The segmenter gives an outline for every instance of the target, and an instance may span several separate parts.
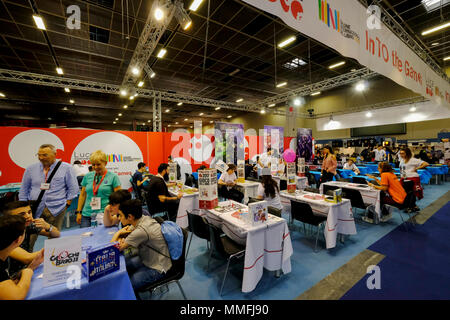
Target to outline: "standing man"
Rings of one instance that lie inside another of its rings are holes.
[[[60,230],[62,227],[66,210],[70,206],[71,202],[78,194],[79,188],[73,167],[68,163],[60,161],[56,161],[56,148],[52,145],[48,144],[40,145],[37,155],[40,162],[30,165],[25,171],[19,193],[19,200],[24,201],[37,200],[42,191],[44,195],[33,213],[33,219],[42,217],[46,222]],[[33,247],[37,237],[35,233],[30,240],[30,246]],[[54,171],[54,175],[49,184],[47,182]]]
[[[375,162],[380,162],[384,161],[386,157],[386,153],[383,149],[381,145],[378,145],[377,149],[374,150],[375,156]]]

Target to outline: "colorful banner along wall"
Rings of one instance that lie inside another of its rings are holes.
[[[91,153],[97,150],[102,150],[108,155],[108,161],[107,168],[119,175],[123,188],[127,189],[131,187],[129,183],[130,175],[136,171],[138,163],[142,161],[146,163],[150,172],[156,174],[159,163],[166,163],[169,155],[180,164],[183,179],[186,173],[195,172],[202,165],[209,167],[215,156],[214,135],[205,133],[198,137],[183,130],[178,130],[172,133],[112,131],[68,129],[29,128],[22,127],[0,127],[0,154],[4,155],[0,159],[0,185],[21,182],[26,167],[38,161],[36,154],[40,145],[45,144],[53,144],[57,149],[57,158],[69,163],[79,160],[83,163],[89,165],[89,158]],[[260,153],[264,151],[254,148],[248,148],[249,143],[256,143],[264,137],[252,136],[245,136],[244,145],[245,156],[246,160],[255,156],[255,151]],[[288,148],[296,140],[289,137],[284,139],[284,147]]]
[[[356,59],[359,63],[409,89],[439,104],[450,108],[450,83],[436,73],[405,44],[380,21],[378,30],[374,19],[364,6],[355,0],[242,0],[247,3],[279,17],[289,26],[337,51],[344,56]],[[281,41],[285,39],[277,39]]]

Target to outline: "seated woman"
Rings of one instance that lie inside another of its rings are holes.
[[[243,198],[244,198],[244,194],[234,188],[237,182],[237,177],[235,173],[237,167],[233,164],[229,164],[227,171],[223,173],[220,177],[218,182],[219,188],[218,187],[219,196],[236,201],[241,203]]]
[[[282,210],[283,208],[281,204],[278,185],[276,181],[272,177],[269,173],[262,176],[262,183],[258,186],[257,195],[257,199],[263,200],[267,201],[269,207],[270,206]]]
[[[357,174],[358,176],[360,173],[360,172],[356,165],[354,164],[353,159],[349,158],[348,158],[347,162],[344,164],[343,169],[347,170],[351,170]]]
[[[399,167],[403,177],[407,180],[413,181],[414,185],[414,191],[415,195],[419,200],[423,198],[423,188],[421,187],[419,174],[416,172],[420,169],[423,169],[429,165],[429,163],[419,159],[413,157],[411,150],[408,148],[404,148],[399,152],[400,158],[400,163]]]
[[[368,185],[374,188],[379,190],[384,191],[381,195],[381,207],[385,204],[396,206],[402,205],[406,197],[406,193],[402,185],[394,173],[392,168],[390,164],[385,162],[380,162],[378,165],[378,171],[380,172],[381,182],[377,177],[370,175],[367,176],[374,179],[379,185],[368,182]]]

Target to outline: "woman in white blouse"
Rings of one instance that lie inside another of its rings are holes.
[[[269,207],[270,206],[282,210],[283,208],[281,204],[279,192],[279,188],[277,182],[273,179],[271,175],[263,175],[261,184],[258,186],[257,195],[257,199],[263,200],[267,201]]]
[[[420,179],[419,175],[417,171],[426,167],[429,165],[428,163],[419,159],[413,157],[411,150],[409,148],[405,148],[400,151],[400,163],[399,167],[402,174],[406,180],[410,180],[414,182],[414,193],[418,199],[423,199],[423,190],[420,183]]]

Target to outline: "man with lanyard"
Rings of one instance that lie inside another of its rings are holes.
[[[56,162],[56,148],[52,145],[48,144],[40,145],[37,155],[40,162],[30,165],[25,171],[23,177],[19,194],[19,200],[22,201],[38,200],[33,207],[33,218],[38,218],[42,217],[46,222],[60,230],[62,227],[66,210],[70,205],[72,200],[78,195],[79,189],[78,182],[73,167],[68,163],[60,161]],[[30,247],[32,251],[38,234],[34,234],[30,240]]]

